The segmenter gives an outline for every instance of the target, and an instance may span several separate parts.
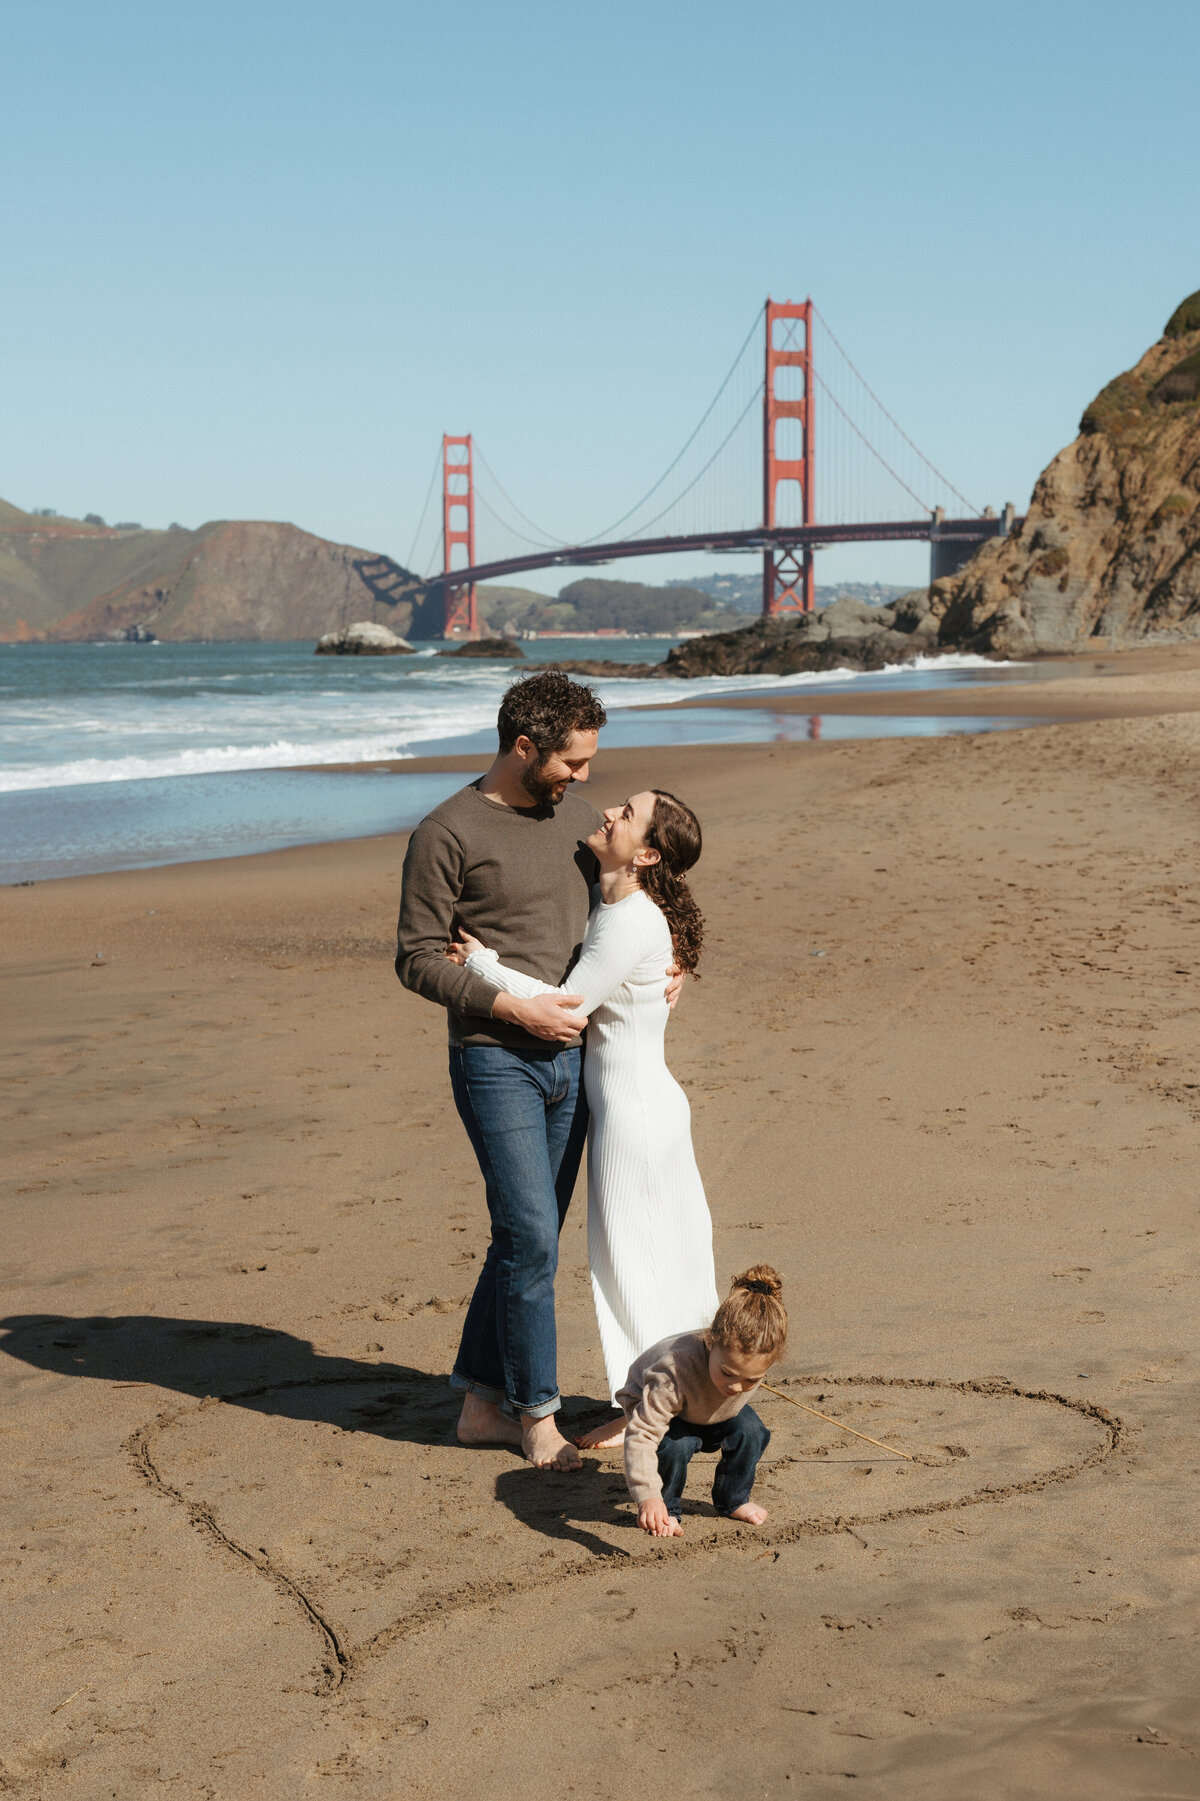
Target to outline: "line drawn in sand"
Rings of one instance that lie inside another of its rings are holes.
[[[501,1450],[487,1455],[445,1443],[455,1472],[494,1471],[496,1459],[503,1465],[492,1495],[467,1497],[477,1509],[495,1509],[500,1498],[522,1518],[512,1496],[519,1493],[532,1507],[525,1522],[554,1541],[573,1540],[574,1561],[554,1564],[557,1550],[541,1551],[523,1571],[488,1577],[481,1567],[482,1547],[450,1550],[471,1572],[465,1579],[424,1595],[352,1645],[316,1579],[288,1568],[289,1559],[252,1540],[272,1536],[267,1528],[250,1535],[223,1522],[213,1501],[186,1493],[188,1485],[166,1467],[174,1433],[212,1424],[199,1418],[211,1409],[228,1420],[225,1407],[292,1390],[335,1386],[370,1393],[395,1386],[394,1376],[375,1379],[359,1374],[310,1377],[234,1390],[162,1412],[134,1431],[124,1443],[136,1472],[153,1491],[184,1510],[191,1525],[226,1555],[233,1555],[290,1600],[321,1640],[320,1671],[315,1692],[328,1695],[343,1688],[364,1664],[411,1636],[433,1619],[497,1604],[545,1587],[588,1580],[597,1574],[716,1554],[757,1556],[807,1538],[843,1533],[858,1537],[858,1529],[1028,1496],[1078,1478],[1118,1452],[1125,1434],[1124,1423],[1099,1404],[1046,1390],[1024,1389],[1004,1379],[963,1380],[854,1375],[783,1379],[785,1388],[847,1391],[842,1411],[854,1401],[879,1406],[878,1396],[917,1405],[958,1396],[973,1402],[1037,1407],[1037,1431],[1054,1428],[1053,1409],[1068,1437],[1087,1431],[1090,1442],[1011,1481],[989,1481],[954,1494],[933,1492],[895,1506],[778,1518],[782,1501],[770,1494],[773,1521],[763,1528],[750,1528],[694,1513],[687,1518],[687,1536],[664,1543],[643,1536],[614,1503],[616,1466],[588,1463],[582,1475],[554,1478],[555,1487]],[[966,1474],[963,1460],[990,1456],[987,1445],[941,1442],[939,1455],[919,1452],[896,1473],[944,1486],[946,1470]],[[816,1467],[848,1469],[851,1460],[827,1457],[829,1446],[763,1464],[764,1483],[795,1482],[798,1470],[808,1480]],[[923,1438],[971,1437],[941,1406],[919,1430]],[[346,1469],[332,1481],[349,1500],[373,1484]],[[346,1438],[377,1438],[359,1418],[347,1429],[334,1426],[342,1452]],[[347,1414],[387,1418],[379,1396]],[[255,1413],[238,1417],[263,1438],[268,1417]],[[609,1542],[577,1521],[586,1519],[629,1543]],[[487,1514],[480,1510],[475,1528],[456,1535],[462,1540],[480,1539]],[[866,1453],[854,1473],[865,1478],[873,1468]],[[771,1408],[777,1446],[783,1409]],[[453,1473],[442,1480],[462,1487],[467,1476]],[[404,1572],[410,1560],[402,1557],[392,1568]],[[400,1535],[402,1527],[384,1522],[386,1530]],[[1002,1444],[993,1455],[1015,1456]],[[343,1457],[330,1460],[343,1471]],[[501,1561],[511,1569],[511,1551]]]

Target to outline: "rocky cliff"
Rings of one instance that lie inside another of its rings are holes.
[[[327,541],[285,523],[214,522],[194,530],[153,531],[95,526],[63,518],[32,515],[0,502],[0,641],[98,639],[153,636],[173,641],[310,639],[362,619],[385,624],[402,636],[441,634],[421,616],[441,611],[418,580],[368,551]]]
[[[929,595],[941,646],[1013,655],[1078,649],[1094,637],[1130,641],[1200,636],[1200,291],[1178,306],[1161,337],[1132,369],[1114,378],[1083,412],[1079,437],[1056,456],[1037,482],[1026,519],[1017,535],[985,546],[962,571],[935,584]]]

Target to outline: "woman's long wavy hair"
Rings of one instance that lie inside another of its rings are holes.
[[[660,861],[638,868],[639,883],[662,911],[670,928],[678,967],[693,975],[696,971],[704,937],[704,919],[685,876],[698,860],[702,849],[702,836],[699,822],[692,810],[671,793],[654,789],[655,806],[645,838],[646,846],[658,850]]]

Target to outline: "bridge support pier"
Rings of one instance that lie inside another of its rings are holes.
[[[983,517],[986,524],[982,531],[977,527],[974,536],[963,535],[961,520],[954,522],[947,528],[944,509],[939,507],[933,511],[930,535],[930,584],[955,573],[992,537],[1008,537],[1015,525],[1015,508],[1010,501],[998,519],[992,507],[986,508]]]
[[[770,530],[784,523],[809,527],[815,523],[813,484],[814,434],[812,358],[813,305],[810,299],[801,304],[768,302],[765,309],[766,349],[764,396],[764,480],[763,525]],[[782,545],[764,549],[763,616],[812,611],[815,601],[813,551],[808,547]],[[799,487],[800,520],[778,520],[778,491],[780,483],[794,483]],[[781,452],[779,440],[781,423],[794,421],[791,443]],[[798,372],[780,381],[780,370]],[[803,326],[803,344],[797,341],[797,328]]]
[[[764,551],[763,616],[775,616],[791,612],[811,612],[815,603],[814,557],[811,549],[790,546],[780,549],[769,548]]]
[[[459,549],[465,550],[465,562],[458,565],[468,568],[475,564],[473,469],[471,436],[443,435],[443,570],[448,576],[455,567],[454,552]],[[479,637],[475,584],[471,582],[462,586],[445,585],[443,636],[449,638],[464,635],[474,640]]]

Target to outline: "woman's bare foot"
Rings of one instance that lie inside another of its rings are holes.
[[[616,1448],[623,1445],[625,1433],[625,1419],[623,1415],[614,1420],[609,1421],[592,1429],[574,1440],[575,1444],[582,1449]]]
[[[553,1414],[536,1420],[523,1415],[520,1435],[523,1452],[527,1460],[537,1468],[550,1468],[565,1472],[581,1470],[582,1461],[576,1448],[563,1438],[555,1423]]]
[[[476,1447],[504,1445],[519,1446],[523,1443],[520,1424],[502,1411],[498,1403],[487,1401],[469,1391],[465,1396],[457,1427],[457,1440],[465,1446]]]
[[[768,1511],[753,1502],[748,1501],[730,1513],[729,1518],[757,1526],[765,1522],[768,1517]]]

